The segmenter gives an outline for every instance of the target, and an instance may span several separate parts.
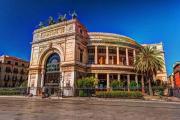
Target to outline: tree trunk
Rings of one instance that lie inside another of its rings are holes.
[[[153,93],[151,85],[151,80],[150,77],[148,81],[149,85],[149,92],[150,96],[153,96]]]

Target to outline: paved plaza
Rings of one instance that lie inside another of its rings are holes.
[[[93,99],[93,100],[67,100],[36,99],[30,99],[8,98],[0,98],[0,120],[179,120],[180,118],[180,104],[176,103],[147,102],[139,101],[135,102],[123,100],[121,101],[101,101]]]

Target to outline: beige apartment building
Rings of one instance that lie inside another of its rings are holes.
[[[154,80],[158,80],[162,82],[160,83],[164,82],[168,82],[168,78],[166,69],[166,65],[165,63],[162,70],[163,71],[158,71],[156,76],[155,76]],[[164,59],[164,64],[165,62],[165,54],[163,46],[163,45],[162,41],[161,43],[151,44],[144,44],[141,46],[149,46],[154,47],[161,52],[162,56],[163,61]]]
[[[47,88],[53,95],[56,91],[54,88],[59,86],[63,88],[63,94],[66,96],[73,96],[74,94],[75,81],[80,78],[84,76],[90,75],[95,76],[98,80],[98,87],[110,89],[110,83],[114,80],[120,80],[125,82],[125,86],[129,91],[129,85],[131,81],[135,81],[136,83],[140,83],[143,91],[144,89],[145,81],[143,75],[135,72],[133,64],[134,59],[139,50],[142,45],[141,45],[131,38],[123,35],[115,34],[111,33],[95,32],[88,32],[88,29],[83,25],[75,18],[70,19],[72,20],[67,20],[63,21],[44,27],[35,30],[33,34],[33,39],[32,44],[30,65],[29,69],[28,84],[30,93],[34,95],[41,95],[43,88]],[[162,80],[166,80],[163,75]],[[165,70],[163,74],[166,74],[166,68]],[[159,76],[158,79],[162,79]]]
[[[15,87],[20,86],[23,82],[28,80],[28,72],[29,62],[26,61],[15,57],[4,55],[2,56],[0,56],[0,87]]]

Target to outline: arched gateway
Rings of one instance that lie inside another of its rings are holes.
[[[44,78],[44,82],[43,84],[44,88],[46,91],[47,92],[52,95],[53,94],[55,94],[59,92],[59,88],[61,87],[61,84],[60,84],[62,80],[62,74],[60,70],[60,56],[56,53],[52,53],[48,58],[44,67],[45,69]]]

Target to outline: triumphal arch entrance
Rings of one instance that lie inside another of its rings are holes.
[[[79,74],[84,74],[86,70],[87,56],[87,46],[88,36],[86,28],[77,20],[75,16],[72,16],[72,20],[60,19],[56,22],[50,17],[48,21],[48,25],[44,25],[40,24],[39,28],[33,32],[33,37],[31,53],[31,57],[29,71],[28,82],[29,92],[34,95],[41,95],[44,88],[51,94],[56,94],[58,89],[61,88],[64,96],[74,96],[75,91],[74,90],[75,84],[75,80],[78,78]]]

